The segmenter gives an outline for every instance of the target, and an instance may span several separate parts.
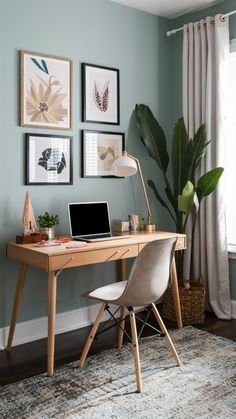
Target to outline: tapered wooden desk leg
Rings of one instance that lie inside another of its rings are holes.
[[[127,307],[123,306],[121,308],[121,319],[120,326],[118,330],[118,347],[119,349],[122,347],[123,341],[123,337],[124,333],[123,330],[125,327],[125,320],[126,308]],[[120,262],[120,280],[122,281],[126,279],[126,261],[125,259],[121,259]]]
[[[54,358],[55,336],[55,329],[56,307],[56,298],[57,282],[57,278],[56,274],[53,270],[52,272],[49,272],[48,279],[48,353],[48,357],[47,370],[48,376],[52,376],[54,372]]]
[[[183,327],[182,320],[181,309],[179,296],[178,283],[177,273],[176,269],[175,258],[173,257],[171,273],[172,277],[172,281],[171,282],[172,286],[172,290],[174,303],[176,315],[178,329]]]
[[[11,320],[8,338],[7,347],[7,351],[10,351],[12,346],[13,337],[14,335],[17,317],[20,305],[22,295],[25,281],[26,273],[28,268],[28,264],[21,264],[15,294],[14,302]]]

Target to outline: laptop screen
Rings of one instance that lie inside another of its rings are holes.
[[[110,233],[111,232],[108,206],[108,202],[83,202],[81,203],[70,203],[68,204],[71,235],[72,237]]]

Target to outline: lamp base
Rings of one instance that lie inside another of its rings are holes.
[[[144,224],[144,231],[149,232],[157,231],[156,230],[156,225],[154,224]]]

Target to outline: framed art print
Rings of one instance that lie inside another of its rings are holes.
[[[64,58],[43,54],[34,53],[34,52],[21,51],[20,55],[21,67],[21,87],[20,91],[21,101],[20,124],[22,126],[68,130],[72,128],[72,60]]]
[[[30,185],[64,185],[73,183],[72,166],[72,137],[68,136],[35,134],[26,134],[26,167],[25,184]]]
[[[82,133],[82,153],[83,157],[82,166],[82,177],[117,177],[112,174],[111,170],[111,166],[113,162],[117,157],[121,156],[124,149],[124,134],[122,133],[111,132],[95,131],[84,130]]]
[[[82,96],[83,100],[82,107],[83,113],[82,118],[84,122],[94,122],[108,124],[119,125],[120,121],[120,112],[119,108],[120,104],[119,95],[119,70],[112,68],[93,65],[82,63]]]

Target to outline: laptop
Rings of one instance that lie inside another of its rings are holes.
[[[91,202],[69,203],[68,206],[69,217],[70,231],[71,235],[74,240],[80,240],[90,242],[114,239],[117,239],[121,237],[131,237],[128,235],[118,234],[112,234],[111,229],[111,225],[110,220],[108,203],[105,200],[100,202]]]

